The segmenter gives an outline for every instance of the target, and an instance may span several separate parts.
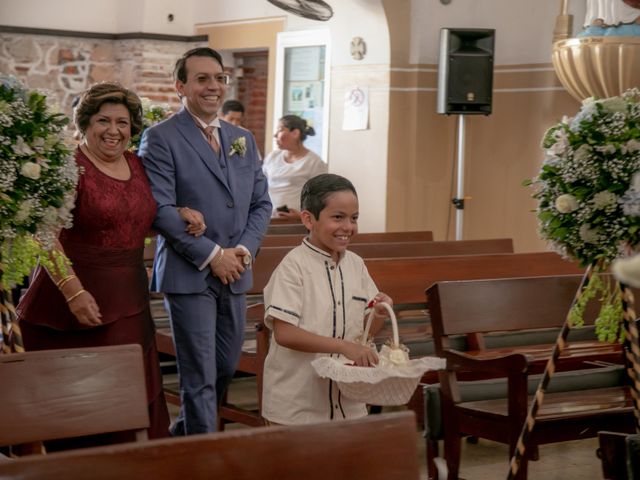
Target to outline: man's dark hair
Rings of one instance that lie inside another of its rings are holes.
[[[301,192],[301,210],[306,210],[313,214],[316,219],[319,219],[320,213],[325,207],[327,197],[333,193],[345,191],[351,191],[357,198],[357,193],[352,183],[347,179],[339,175],[327,173],[318,175],[312,178],[305,183]]]
[[[240,101],[236,100],[228,100],[223,103],[222,110],[223,115],[227,115],[230,111],[239,112],[243,114],[245,113],[245,109],[243,105]]]
[[[208,47],[197,47],[186,52],[178,59],[175,65],[173,74],[175,80],[179,80],[186,84],[187,80],[186,62],[188,58],[195,56],[208,57],[212,58],[218,62],[222,69],[224,69],[222,58],[218,52]]]

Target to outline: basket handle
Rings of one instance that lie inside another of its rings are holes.
[[[384,306],[389,314],[391,320],[393,333],[393,340],[392,347],[399,347],[399,339],[397,322],[395,314],[392,308],[388,303],[384,302],[379,302],[380,305]],[[375,315],[375,310],[372,306],[363,335],[361,341],[362,344],[365,345],[368,339],[369,331]]]

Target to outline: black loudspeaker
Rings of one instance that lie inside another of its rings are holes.
[[[495,30],[491,29],[463,29],[441,28],[438,77],[437,113],[442,114],[478,114],[489,115],[492,109],[493,61]]]

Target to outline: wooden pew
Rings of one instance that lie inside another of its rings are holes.
[[[6,446],[104,433],[132,431],[136,440],[146,440],[149,421],[142,351],[139,345],[118,346],[37,351],[0,356],[0,379],[2,383],[2,426],[0,430],[0,446]]]
[[[581,274],[584,270],[574,263],[564,259],[554,252],[536,252],[530,253],[473,255],[421,258],[364,259],[369,272],[379,289],[389,294],[396,304],[425,304],[424,290],[438,281],[479,279],[574,274]]]
[[[280,235],[284,234],[288,235],[293,234],[306,234],[307,232],[306,227],[301,223],[287,223],[277,224],[271,223],[267,229],[267,235]]]
[[[460,256],[380,259],[365,259],[368,270],[379,289],[389,294],[399,308],[426,309],[424,293],[425,288],[440,280],[456,280],[460,279],[517,277],[525,275],[532,276],[571,274],[581,273],[582,269],[551,251],[525,254],[465,255]],[[242,356],[243,360],[250,361],[256,369],[250,371],[257,375],[259,394],[261,396],[262,374],[264,360],[268,351],[269,333],[262,321],[262,317],[259,312],[260,307],[255,307],[256,335],[256,350],[244,350]],[[219,413],[222,419],[238,419],[242,422],[250,425],[260,424],[259,403],[257,412],[252,412],[224,402]],[[426,323],[410,335],[403,331],[403,341],[409,340],[426,342],[431,339]],[[418,414],[419,423],[422,423],[423,397],[421,389],[417,389],[409,406]],[[423,380],[435,384],[436,376],[432,374]]]
[[[139,480],[143,479],[172,480],[179,478],[198,480],[214,478],[241,480],[324,480],[328,479],[339,480],[365,479],[370,480],[419,480],[419,469],[415,423],[411,412],[399,412],[339,422],[328,422],[316,425],[233,430],[226,432],[152,441],[133,445],[95,448],[49,455],[35,459],[23,459],[0,463],[0,478],[27,480],[84,480],[90,478],[94,480]]]
[[[416,231],[414,232],[389,232],[367,233],[359,233],[352,238],[352,243],[396,242],[433,241],[433,233],[430,231]],[[262,243],[261,247],[292,246],[298,246],[306,236],[306,234],[296,234],[288,235],[284,234],[278,235],[269,235],[265,236]]]
[[[365,259],[380,259],[412,257],[429,257],[459,255],[513,253],[513,243],[511,239],[483,239],[481,240],[444,241],[387,242],[373,243],[354,243],[349,245],[349,249]],[[250,293],[261,293],[268,282],[272,273],[292,247],[285,246],[281,247],[262,247],[254,265],[254,284]]]
[[[437,355],[447,359],[447,369],[440,373],[439,398],[442,408],[427,414],[427,418],[436,419],[441,415],[446,459],[451,478],[458,478],[462,435],[470,435],[508,444],[512,454],[527,413],[527,397],[533,394],[538,383],[529,381],[529,375],[541,372],[551,355],[552,345],[543,343],[542,329],[555,329],[562,326],[581,279],[580,275],[445,282],[439,282],[427,290],[427,298]],[[537,445],[593,437],[602,429],[632,431],[634,424],[630,393],[627,386],[620,346],[616,344],[603,344],[594,337],[572,339],[572,334],[582,334],[589,329],[573,329],[569,337],[568,343],[557,364],[556,375],[552,379],[539,412],[527,452],[521,464],[520,479],[526,479],[527,459],[537,453]],[[491,348],[486,347],[488,333],[518,332],[520,343]],[[593,364],[613,363],[621,365],[612,370],[607,368],[604,380],[599,369],[593,369]],[[481,377],[498,379],[490,382],[483,380],[481,388],[476,381],[461,382],[460,376],[466,374],[474,381]],[[585,315],[585,324],[592,325],[598,313],[593,307]],[[461,336],[467,336],[466,348],[452,345],[452,339]],[[434,456],[435,445],[428,442],[428,457]],[[434,441],[433,429],[428,427],[429,440]],[[527,341],[523,334],[530,331],[531,336]],[[482,393],[471,391],[482,388]]]

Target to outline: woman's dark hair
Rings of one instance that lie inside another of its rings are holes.
[[[300,130],[300,139],[302,143],[309,136],[315,136],[315,130],[309,125],[308,125],[306,120],[296,115],[284,115],[279,121],[282,125],[290,131],[296,130]]]
[[[308,180],[304,185],[301,192],[301,210],[306,210],[313,214],[316,219],[318,219],[321,211],[325,208],[327,197],[333,193],[345,191],[351,191],[357,198],[357,193],[352,183],[344,177],[334,174],[327,173],[318,175]]]
[[[222,58],[218,52],[208,47],[197,47],[186,52],[178,59],[175,65],[173,74],[175,80],[179,80],[183,83],[187,83],[187,77],[186,62],[188,58],[195,56],[212,58],[217,61],[221,68],[224,69]]]
[[[89,125],[91,117],[96,114],[105,103],[120,104],[124,105],[129,112],[131,127],[131,135],[134,136],[142,130],[142,108],[140,98],[132,91],[125,88],[116,82],[102,82],[94,85],[81,94],[74,109],[74,122],[78,131],[84,135]]]

